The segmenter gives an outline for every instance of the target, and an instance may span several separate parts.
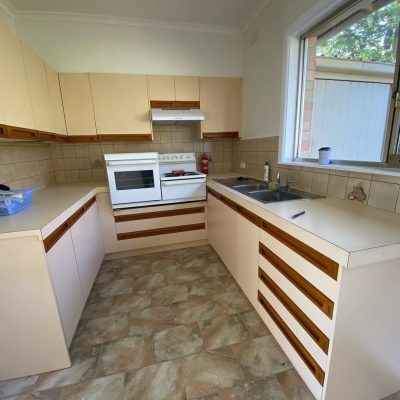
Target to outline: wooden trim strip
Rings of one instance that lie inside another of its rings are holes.
[[[67,137],[67,142],[70,143],[94,143],[98,141],[97,135],[73,135]]]
[[[200,109],[200,101],[175,101],[165,100],[167,101],[159,100],[151,100],[150,103],[150,107],[152,108],[173,109]]]
[[[207,192],[217,199],[220,200],[221,196],[223,196],[218,193],[218,192],[213,189],[209,187],[207,187]]]
[[[261,228],[275,238],[315,266],[334,280],[338,280],[338,274],[339,264],[333,260],[295,238],[287,233],[268,222],[264,220],[261,220]]]
[[[94,196],[89,200],[81,207],[68,219],[70,229],[84,214],[85,214],[96,201],[96,197]]]
[[[329,346],[329,339],[296,304],[292,301],[282,289],[259,267],[258,272],[259,278],[270,290],[275,296],[290,313],[317,344],[324,352],[326,354],[328,354]]]
[[[131,142],[136,141],[147,141],[152,142],[153,138],[151,133],[147,133],[145,134],[98,134],[97,137],[97,141],[100,142],[116,142],[127,141]]]
[[[38,141],[43,141],[54,142],[56,141],[56,137],[57,135],[52,133],[40,131],[37,131],[37,137]]]
[[[68,139],[68,137],[64,135],[61,135],[57,134],[55,140],[56,142],[63,143],[67,143]]]
[[[120,222],[124,222],[149,219],[176,216],[192,214],[203,213],[205,212],[205,207],[195,207],[193,208],[189,208],[170,210],[161,211],[144,213],[137,214],[123,215],[119,215],[114,218],[116,223]]]
[[[286,338],[317,380],[323,387],[325,378],[325,373],[319,365],[291,330],[271,305],[259,291],[258,294],[258,300],[259,302]]]
[[[200,101],[177,101],[176,104],[178,109],[200,109]]]
[[[145,237],[162,235],[176,233],[184,232],[188,231],[201,230],[205,229],[205,222],[200,224],[196,224],[186,225],[171,227],[163,228],[159,228],[148,230],[133,232],[123,233],[117,234],[117,240],[124,240],[140,238]]]
[[[259,246],[259,253],[268,261],[298,289],[326,315],[331,319],[333,318],[334,302],[331,300],[296,271],[275,254],[263,244],[260,241]]]
[[[43,242],[46,253],[48,253],[51,249],[61,238],[69,229],[69,224],[68,220],[62,224],[46,238]]]
[[[203,132],[202,134],[202,138],[205,139],[218,139],[239,138],[239,133],[238,131],[234,131],[232,132]]]
[[[7,137],[11,139],[17,139],[24,140],[37,141],[37,131],[32,129],[23,128],[11,126],[7,126]]]
[[[5,138],[9,137],[7,135],[7,129],[6,125],[0,125],[0,138]]]

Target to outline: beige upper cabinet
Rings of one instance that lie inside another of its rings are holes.
[[[200,78],[200,96],[201,108],[205,115],[205,120],[202,124],[202,129],[203,137],[205,133],[222,133],[226,134],[231,133],[237,133],[239,136],[241,129],[240,125],[241,117],[241,79],[233,78]]]
[[[149,108],[148,87],[147,76],[143,75],[111,74],[95,73],[97,74],[90,74],[90,78],[97,129],[99,135],[122,134],[140,134],[151,135],[152,130],[151,125]]]
[[[177,101],[200,101],[199,82],[199,78],[197,77],[175,76],[175,95]]]
[[[96,135],[97,133],[93,108],[92,97],[89,79],[89,74],[85,73],[62,73],[59,75],[60,79],[61,90],[64,108],[67,131],[69,136],[81,136]]]
[[[53,132],[54,130],[50,101],[50,96],[44,60],[23,44],[22,45],[23,55],[29,90],[35,123],[36,129],[40,131],[49,132]]]
[[[50,102],[51,110],[53,125],[53,132],[61,135],[65,135],[67,134],[61,92],[58,73],[51,67],[47,63],[45,65],[50,96]]]
[[[175,82],[173,76],[164,76],[148,75],[149,85],[149,92],[150,100],[169,101],[175,101]]]
[[[5,124],[18,127],[35,129],[35,125],[26,76],[22,52],[21,43],[14,34],[10,32],[6,29],[0,26],[0,45],[2,60],[0,63],[0,94],[2,110],[3,118],[1,122]]]

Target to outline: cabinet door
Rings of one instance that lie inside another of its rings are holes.
[[[93,102],[98,134],[151,134],[151,123],[150,118],[147,79],[146,75],[108,74],[90,74],[90,80],[93,97]]]
[[[27,77],[28,85],[36,129],[40,131],[48,132],[52,132],[54,131],[50,101],[50,96],[49,89],[44,61],[34,52],[23,44],[22,44],[24,63]]]
[[[177,101],[200,101],[199,81],[199,77],[195,77],[177,76],[175,79],[175,95]]]
[[[25,71],[22,53],[21,42],[17,39],[15,35],[0,25],[0,45],[2,60],[0,64],[0,96],[3,109],[2,113],[4,118],[1,122],[12,126],[35,129],[35,124],[30,99],[27,81]]]
[[[60,76],[60,83],[65,115],[67,130],[69,136],[84,135],[82,136],[97,135],[93,107],[91,91],[89,79],[89,75],[85,73],[62,73]]]
[[[236,279],[239,285],[254,307],[257,308],[258,274],[259,235],[259,228],[251,222],[236,212],[236,228],[235,226],[236,242]]]
[[[65,120],[63,105],[62,101],[60,85],[58,73],[51,67],[47,64],[45,64],[46,71],[48,84],[49,85],[50,101],[52,117],[53,129],[54,133],[62,135],[67,135]]]
[[[205,120],[202,124],[202,133],[215,133],[240,132],[239,122],[240,120],[240,92],[241,80],[234,78],[200,78],[200,96],[201,108],[205,115]]]
[[[96,204],[93,204],[90,208],[71,228],[71,232],[78,270],[82,288],[84,301],[86,301],[99,270],[104,256],[104,248],[98,212]]]
[[[70,345],[81,315],[84,305],[84,300],[76,261],[74,251],[72,239],[70,231],[67,231],[49,251],[47,254],[47,259],[55,294],[67,344]]]
[[[149,92],[150,100],[163,100],[176,101],[175,94],[175,84],[173,76],[163,76],[149,75],[148,80],[149,78]]]

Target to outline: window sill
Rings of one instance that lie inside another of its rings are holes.
[[[312,168],[317,172],[320,170],[335,170],[361,173],[392,176],[400,177],[400,169],[380,167],[375,167],[361,166],[338,164],[320,165],[315,162],[293,161],[288,162],[279,162],[279,166],[301,167]]]

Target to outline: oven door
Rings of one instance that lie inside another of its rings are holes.
[[[107,173],[109,182],[111,199],[113,205],[141,202],[161,200],[160,178],[158,160],[135,160],[113,161],[107,161]]]
[[[162,192],[162,200],[177,200],[192,199],[190,198],[199,199],[206,199],[206,178],[198,178],[196,179],[168,180],[161,182]]]

